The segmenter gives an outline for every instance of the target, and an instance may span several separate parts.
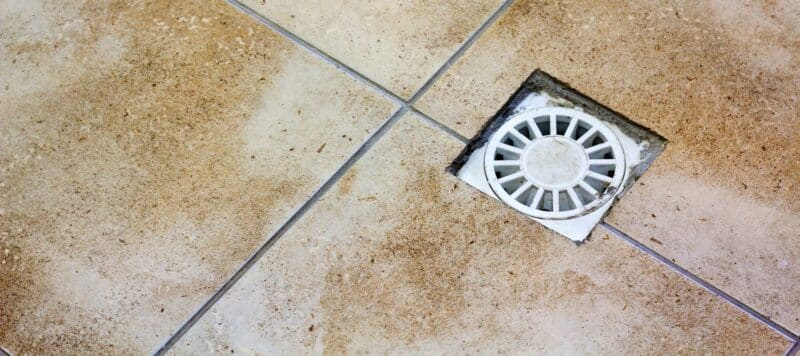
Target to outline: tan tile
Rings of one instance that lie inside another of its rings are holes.
[[[544,4],[534,1],[518,1],[418,104],[420,109],[465,135],[472,136],[534,69],[540,68],[600,102],[665,136],[670,142],[653,171],[644,174],[645,187],[637,187],[614,208],[609,220],[624,230],[785,325],[800,333],[800,283],[800,242],[793,238],[800,220],[800,146],[795,141],[800,135],[800,41],[800,5],[790,1],[737,3],[721,1],[677,2],[667,5],[611,1]]]
[[[264,1],[258,0],[242,0],[241,2],[291,31],[312,44],[399,95],[409,98],[438,69],[466,38],[478,28],[501,4],[501,0],[436,1],[410,0],[405,1],[331,0],[296,1],[290,0]]]
[[[174,354],[245,352],[269,354],[320,353],[516,353],[524,351],[555,354],[693,354],[705,351],[720,354],[781,354],[789,347],[789,341],[606,232],[598,230],[588,243],[578,246],[498,203],[443,170],[463,146],[457,140],[407,115],[305,216],[175,345]]]
[[[246,257],[390,115],[393,105],[222,2],[192,1],[171,2],[102,2],[66,3],[58,1],[1,2],[0,27],[0,260],[0,345],[18,354],[144,353],[154,348],[244,261]]]

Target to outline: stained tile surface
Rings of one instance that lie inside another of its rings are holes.
[[[501,4],[501,0],[466,0],[427,1],[421,0],[385,1],[351,0],[318,0],[304,1],[282,0],[275,1],[243,0],[244,4],[294,33],[397,94],[408,98],[437,70],[456,49]]]
[[[390,115],[394,105],[220,1],[191,1],[172,2],[62,1],[0,1],[0,227],[0,345],[18,354],[146,353],[155,347],[228,277],[243,260]]]
[[[557,354],[780,354],[790,347],[788,340],[614,237],[600,230],[583,246],[576,245],[498,203],[443,170],[462,147],[461,143],[412,116],[405,116],[218,302],[172,350],[174,354],[232,353],[286,354],[305,353],[514,353],[523,352]]]
[[[540,68],[596,100],[665,136],[671,143],[638,185],[614,207],[607,221],[797,333],[800,327],[800,241],[796,237],[800,220],[800,119],[800,41],[800,3],[789,1],[730,2],[726,1],[682,1],[666,4],[651,2],[587,1],[552,3],[518,0],[417,105],[422,111],[467,136],[472,136],[534,69]]]

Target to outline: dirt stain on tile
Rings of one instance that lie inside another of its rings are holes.
[[[0,266],[0,342],[19,353],[70,350],[136,350],[152,348],[154,338],[164,336],[165,327],[129,334],[124,324],[129,311],[141,311],[139,287],[180,298],[210,291],[216,284],[212,283],[228,273],[233,261],[240,261],[262,237],[276,198],[297,194],[294,183],[249,176],[239,165],[241,143],[235,134],[247,121],[259,94],[268,83],[252,73],[279,72],[288,44],[223,3],[189,2],[86,2],[76,9],[66,5],[79,27],[60,42],[45,36],[38,43],[27,34],[15,43],[15,33],[4,34],[5,50],[17,57],[13,65],[31,69],[62,46],[71,47],[57,76],[41,82],[56,84],[32,88],[4,97],[1,107],[4,150],[0,151],[2,210],[0,216],[1,244],[11,250],[9,263]],[[62,281],[64,290],[54,296],[49,275],[82,271],[53,271],[64,266],[53,259],[75,261],[85,272],[94,271],[112,285],[115,298],[96,305],[71,305],[70,281]],[[171,289],[157,275],[183,274],[199,262],[205,275],[185,274],[180,288]],[[171,261],[152,261],[145,246],[177,252]],[[139,259],[138,269],[125,271],[130,277],[120,276],[113,263]],[[119,45],[125,48],[109,60],[106,49]],[[186,310],[177,306],[171,317],[184,318]],[[126,309],[119,318],[111,316]]]
[[[617,240],[593,239],[581,248],[565,241],[465,186],[444,178],[436,168],[428,168],[415,175],[394,200],[398,209],[382,213],[380,222],[391,226],[380,239],[358,238],[347,245],[349,257],[331,264],[320,299],[323,317],[321,324],[324,351],[337,353],[364,352],[380,345],[404,345],[396,350],[419,351],[414,345],[449,345],[468,334],[470,339],[462,344],[470,350],[507,350],[509,337],[517,347],[551,349],[557,346],[546,335],[572,335],[572,328],[611,325],[608,332],[619,337],[636,334],[622,346],[607,342],[594,331],[574,340],[574,345],[595,350],[626,350],[637,354],[660,349],[694,353],[726,345],[770,349],[780,337],[763,328],[747,336],[743,335],[743,326],[750,322],[747,316],[727,307],[716,307],[723,302]],[[565,319],[568,326],[556,327]],[[653,321],[636,321],[643,317]]]
[[[326,275],[326,288],[320,301],[326,312],[327,333],[324,342],[326,352],[346,352],[353,336],[368,328],[374,330],[384,337],[410,343],[422,338],[432,338],[455,327],[458,317],[467,307],[463,275],[476,251],[475,239],[479,239],[473,227],[466,227],[450,232],[455,223],[441,221],[440,209],[454,209],[451,202],[438,207],[445,193],[437,173],[429,170],[420,174],[418,180],[407,186],[398,203],[407,204],[414,201],[418,202],[399,214],[400,218],[382,241],[359,246],[358,254],[362,260],[349,265],[333,266]],[[464,221],[475,220],[465,215]]]
[[[445,28],[436,28],[436,31],[428,31],[418,34],[413,38],[424,44],[426,49],[443,50],[453,49],[455,45],[462,43],[479,25],[474,22],[475,14],[483,14],[486,18],[499,6],[501,2],[479,1],[468,2],[447,0],[434,3],[423,1],[411,1],[407,6],[403,6],[402,13],[407,14],[427,14],[428,20],[435,19],[440,24],[446,24]]]
[[[338,193],[344,195],[350,194],[357,177],[359,170],[355,167],[351,167],[344,175],[341,179],[337,186]]]
[[[768,286],[791,286],[800,276],[796,260],[800,260],[800,243],[792,238],[800,228],[800,223],[791,212],[773,205],[746,200],[721,187],[710,185],[697,178],[680,176],[656,165],[654,175],[649,179],[650,185],[639,187],[628,196],[629,201],[609,216],[609,220],[618,225],[628,226],[630,235],[639,236],[651,235],[652,246],[661,253],[672,257],[681,265],[694,271],[710,282],[735,293],[737,298],[775,320],[781,320],[786,327],[793,329],[800,325],[793,317],[800,306],[800,295],[791,293],[785,294],[778,288],[753,288],[753,280]],[[642,226],[640,217],[651,211],[665,211],[676,206],[681,208],[668,214],[660,214],[647,226]],[[670,195],[656,202],[647,198],[658,194],[659,189],[669,191]],[[757,260],[759,268],[754,267],[752,260]],[[704,235],[704,239],[691,238]],[[775,237],[767,240],[761,236]]]
[[[797,3],[766,1],[728,3],[723,1],[677,2],[670,4],[624,3],[615,1],[568,3],[546,6],[530,1],[513,6],[507,20],[501,20],[492,42],[514,44],[518,55],[510,67],[522,74],[524,68],[541,67],[584,93],[665,136],[671,143],[648,174],[651,187],[638,187],[618,205],[610,220],[619,222],[626,232],[644,238],[653,235],[658,240],[647,242],[714,283],[788,327],[796,329],[797,291],[773,286],[793,286],[798,271],[789,261],[797,260],[798,245],[788,238],[800,211],[800,149],[795,137],[800,137],[800,50]],[[523,29],[535,24],[539,31],[510,33],[508,27]],[[651,220],[648,213],[659,214]]]
[[[360,194],[378,194],[380,211],[370,209],[369,220],[353,219],[356,230],[339,245],[342,249],[328,265],[319,299],[321,311],[314,328],[322,334],[322,349],[335,353],[376,351],[384,347],[399,352],[417,352],[433,347],[455,347],[461,350],[508,352],[521,349],[572,352],[604,352],[651,353],[655,350],[678,350],[687,354],[711,350],[772,350],[783,346],[781,337],[765,327],[749,327],[757,323],[617,239],[596,236],[580,247],[563,239],[445,173],[441,165],[419,157],[442,144],[427,137],[405,131],[401,121],[383,144],[404,153],[382,153],[383,145],[375,146],[375,154],[392,167],[404,167],[378,188],[367,188],[384,177],[362,168],[348,194],[336,193],[343,201],[329,202],[323,206],[347,205]],[[403,144],[410,137],[417,137],[413,149]],[[624,346],[609,340],[626,339]],[[563,343],[568,334],[574,342]],[[391,203],[382,205],[388,196]]]
[[[517,214],[509,213],[497,203],[480,196],[469,187],[459,183],[454,185],[455,178],[443,179],[445,173],[438,168],[430,167],[415,175],[398,196],[392,198],[398,207],[396,211],[386,212],[380,223],[392,225],[383,237],[375,240],[360,239],[354,245],[353,259],[332,265],[325,278],[326,286],[320,298],[325,317],[323,345],[326,351],[335,353],[357,351],[364,337],[405,345],[449,338],[463,330],[472,327],[467,319],[479,318],[482,330],[471,344],[490,343],[505,327],[492,321],[500,305],[528,302],[553,307],[564,296],[583,294],[596,286],[588,275],[571,270],[545,278],[531,278],[532,271],[542,270],[543,266],[562,255],[547,238],[529,238],[542,235],[542,228]],[[475,284],[488,284],[492,292],[476,293]]]
[[[429,353],[502,354],[519,352],[569,354],[679,354],[718,353],[779,354],[789,344],[781,337],[620,240],[599,232],[581,247],[554,234],[443,171],[462,146],[445,134],[407,117],[400,120],[355,166],[359,172],[345,176],[336,189],[332,190],[285,236],[240,287],[196,328],[187,345],[196,351],[214,347],[219,351],[269,349],[285,353],[321,352],[334,353]],[[238,318],[242,310],[255,317]]]

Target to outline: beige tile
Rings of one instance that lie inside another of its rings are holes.
[[[472,136],[534,69],[540,68],[600,102],[670,139],[666,152],[638,186],[613,209],[609,221],[796,332],[800,331],[800,240],[794,238],[800,219],[800,145],[795,143],[800,134],[800,41],[800,4],[791,1],[736,3],[722,1],[676,2],[669,4],[611,1],[582,1],[553,4],[519,0],[420,102],[418,108],[465,135]]]
[[[244,261],[246,257],[390,115],[394,105],[220,1],[195,0],[175,2],[119,2],[1,1],[0,27],[0,253],[0,345],[18,354],[143,353],[153,349]]]
[[[249,352],[264,354],[326,353],[513,353],[526,352],[556,354],[781,354],[789,347],[789,341],[606,232],[598,230],[589,242],[579,247],[498,203],[443,170],[462,148],[461,143],[412,116],[406,116],[314,207],[178,342],[174,354]]]
[[[668,149],[662,162],[657,162],[645,176],[617,206],[607,220],[657,251],[730,293],[742,301],[796,332],[800,331],[800,288],[796,285],[800,278],[800,242],[795,240],[800,227],[800,219],[797,213],[782,208],[773,202],[749,198],[747,194],[674,169],[670,164],[676,151]]]
[[[501,4],[502,0],[457,0],[435,1],[414,0],[394,1],[348,0],[318,0],[304,1],[282,0],[273,1],[243,0],[241,2],[296,34],[312,44],[399,95],[408,98],[438,69],[466,38],[478,28]]]

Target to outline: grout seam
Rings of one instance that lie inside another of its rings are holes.
[[[443,74],[463,56],[463,55],[477,40],[507,9],[513,2],[515,0],[505,0],[502,5],[473,32],[445,62],[423,85],[409,100],[409,105],[412,105],[428,91]]]
[[[307,200],[254,252],[208,299],[158,348],[154,355],[163,355],[225,294],[249,269],[253,267],[264,254],[318,201],[322,198],[325,193],[337,183],[340,179],[408,110],[408,106],[403,106],[398,109],[347,159],[339,169],[314,192],[311,197]]]
[[[411,113],[416,115],[436,128],[437,128],[452,136],[460,141],[465,145],[469,143],[469,139],[447,126],[443,124],[432,118],[426,114],[412,107],[410,109]]]
[[[665,257],[611,225],[603,221],[599,224],[611,232],[637,249],[671,268],[683,277],[688,279],[719,298],[724,300],[749,316],[761,322],[780,334],[785,338],[794,342],[784,356],[800,356],[800,336],[796,335],[786,328],[747,305],[706,281],[690,272],[674,262]],[[436,127],[446,132],[455,138],[465,143],[470,142],[467,138],[450,128],[442,124],[416,109],[412,108],[412,112],[416,114]]]
[[[276,23],[267,18],[246,5],[237,0],[224,0],[231,5],[269,28],[285,37],[297,45],[306,50],[350,76],[361,82],[388,99],[400,105],[406,105],[408,104],[403,98],[349,66],[340,61]]]
[[[800,355],[800,340],[796,342],[791,347],[786,353],[785,356],[795,356]]]
[[[465,52],[477,39],[510,5],[514,0],[506,0],[459,48],[407,102],[386,88],[343,63],[245,5],[236,0],[225,0],[231,5],[315,55],[350,76],[363,83],[385,97],[400,105],[397,111],[351,155],[345,163],[266,240],[223,284],[156,350],[154,355],[163,355],[226,293],[310,208],[378,141],[404,114],[410,110],[436,127],[464,142],[466,138],[454,131],[415,109],[412,106]]]
[[[379,130],[388,129],[408,110],[436,128],[441,130],[465,144],[469,142],[468,138],[417,109],[413,106],[466,52],[482,35],[510,6],[514,0],[507,0],[469,36],[456,51],[417,91],[408,101],[349,66],[343,63],[237,0],[225,0],[230,4],[256,19],[263,24],[297,44],[348,75],[363,83],[390,100],[401,106]],[[795,356],[800,350],[800,338],[787,329],[745,304],[651,249],[608,223],[600,222],[604,227],[639,250],[671,268],[684,277],[694,282],[718,297],[725,300],[740,310],[763,323],[795,343],[787,352],[786,356]],[[375,142],[366,143],[357,150],[358,157],[353,156],[307,201],[300,208],[253,256],[257,260],[281,236],[345,173],[374,143]],[[213,305],[219,297],[208,306]],[[242,272],[236,279],[241,278]],[[251,268],[255,261],[247,268]]]
[[[477,40],[508,8],[515,0],[506,0],[471,34],[467,38],[458,48],[417,91],[409,100],[404,100],[401,96],[396,94],[392,91],[310,43],[249,7],[238,0],[225,0],[239,10],[252,17],[262,24],[282,35],[302,48],[310,52],[350,76],[366,85],[383,96],[399,105],[412,106],[424,95],[447,70],[454,65]],[[453,131],[412,107],[411,110],[432,123],[436,126],[447,131]],[[461,139],[461,134],[456,134],[459,139],[466,142],[466,140]]]
[[[604,227],[614,235],[628,243],[637,249],[671,268],[684,277],[694,282],[713,294],[729,303],[741,311],[756,319],[776,331],[789,340],[797,342],[800,338],[786,328],[730,295],[696,275],[690,272],[671,260],[648,247],[644,244],[633,238],[607,222],[603,221],[599,225]]]
[[[219,301],[247,271],[255,265],[260,259],[316,202],[320,200],[357,161],[407,112],[411,111],[437,128],[465,143],[468,141],[465,137],[414,108],[413,104],[459,59],[511,4],[515,0],[507,0],[473,33],[456,50],[408,101],[323,51],[247,6],[236,0],[225,0],[231,5],[303,48],[392,101],[400,106],[340,167],[331,177],[327,180],[246,260],[187,320],[157,348],[153,355],[163,355]]]

